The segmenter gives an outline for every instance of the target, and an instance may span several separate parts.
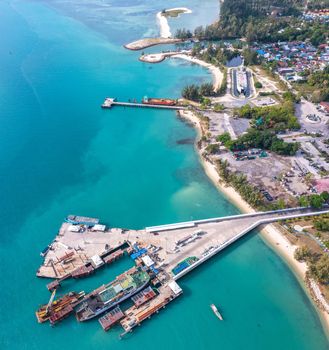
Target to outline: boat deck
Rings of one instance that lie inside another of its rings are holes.
[[[176,293],[169,287],[169,283],[159,288],[159,294],[148,302],[143,305],[139,307],[135,305],[128,309],[125,313],[126,317],[121,320],[120,323],[124,330],[124,332],[121,336],[125,335],[126,333],[131,332],[133,328],[139,325],[146,319],[150,318],[154,313],[158,313],[160,309],[165,307],[168,303],[175,299],[183,292],[180,288]]]
[[[124,317],[125,317],[124,313],[121,310],[119,306],[106,314],[98,320],[101,325],[103,329],[103,330],[107,331],[114,325],[118,322]]]

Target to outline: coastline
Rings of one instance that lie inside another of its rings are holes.
[[[213,77],[213,82],[214,90],[217,91],[221,85],[223,78],[223,74],[221,70],[217,67],[211,64],[186,54],[174,54],[176,55],[172,55],[169,57],[182,59],[201,66],[207,68],[211,73]]]
[[[319,307],[313,297],[314,290],[310,289],[306,282],[306,275],[307,267],[306,263],[297,261],[294,257],[294,252],[297,247],[288,241],[273,224],[269,224],[260,229],[260,236],[264,242],[276,252],[287,264],[296,277],[303,289],[306,293],[318,314],[326,335],[329,340],[329,314],[321,307]],[[233,187],[223,184],[219,175],[214,165],[201,154],[200,149],[196,146],[196,151],[206,174],[220,192],[226,196],[229,201],[239,208],[244,213],[250,213],[255,211],[240,195]],[[197,132],[197,141],[200,139],[202,132],[200,121],[193,111],[188,111],[178,111],[179,117],[193,125]]]
[[[163,61],[168,58],[176,58],[188,61],[188,62],[199,65],[207,69],[211,72],[213,79],[213,87],[215,92],[220,88],[224,76],[220,68],[212,64],[206,62],[200,59],[191,56],[190,51],[186,50],[179,53],[175,52],[152,53],[140,56],[139,59],[142,62],[156,64],[154,63],[159,63]]]

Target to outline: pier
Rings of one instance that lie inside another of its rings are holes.
[[[190,221],[149,227],[139,230],[132,230],[106,227],[102,230],[98,230],[103,225],[73,225],[69,222],[65,221],[54,241],[49,245],[49,249],[44,257],[45,261],[39,269],[36,276],[56,279],[47,286],[49,290],[57,289],[65,279],[73,277],[76,270],[84,272],[87,267],[91,265],[94,272],[99,268],[123,255],[124,250],[130,256],[133,265],[149,274],[149,281],[147,285],[130,297],[134,305],[125,310],[117,308],[101,317],[99,321],[105,331],[109,329],[119,321],[124,331],[121,336],[125,335],[183,293],[177,281],[199,266],[255,229],[274,222],[296,218],[314,216],[329,213],[328,206],[318,210],[307,207],[300,207],[286,209],[252,213]],[[81,302],[87,300],[90,295],[96,296],[104,291],[106,286],[102,285],[85,296]],[[75,226],[79,226],[79,230],[75,230]]]
[[[85,227],[82,232],[76,232],[70,223],[64,222],[44,258],[44,262],[37,271],[37,276],[56,279],[57,283],[73,276],[75,271],[83,266],[87,267],[91,264],[95,270],[116,259],[123,255],[123,251],[131,252],[131,246],[135,243],[146,249],[132,255],[134,261],[148,255],[151,259],[150,264],[154,263],[155,267],[177,280],[187,273],[259,226],[282,220],[306,216],[313,216],[329,212],[328,207],[318,211],[311,208],[292,208],[280,210],[237,215],[224,217],[220,217],[148,227],[140,230],[133,230],[117,228],[107,228],[100,232],[91,227]],[[191,256],[197,257],[197,261],[177,275],[173,275],[171,271],[178,263]]]
[[[153,104],[149,104],[134,102],[120,102],[115,100],[117,99],[113,98],[106,98],[101,106],[101,107],[105,109],[109,109],[113,107],[114,106],[131,107],[136,108],[152,108],[161,109],[178,110],[182,110],[186,109],[186,107],[177,105],[165,105]]]

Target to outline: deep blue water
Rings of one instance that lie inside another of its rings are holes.
[[[98,108],[106,95],[124,99],[154,96],[178,97],[182,87],[188,83],[210,81],[211,75],[202,68],[175,60],[152,66],[137,61],[139,53],[126,51],[122,45],[131,40],[157,33],[155,13],[163,8],[186,5],[177,1],[150,3],[145,0],[123,1],[52,0],[46,1],[9,0],[0,2],[0,200],[1,230],[0,349],[69,349],[73,347],[84,349],[166,348],[171,345],[176,349],[278,349],[326,349],[328,344],[315,310],[287,266],[255,235],[246,238],[183,280],[184,295],[170,306],[123,341],[118,341],[119,327],[108,333],[103,332],[97,321],[79,325],[72,317],[55,328],[37,324],[34,313],[39,304],[47,302],[49,295],[45,287],[46,281],[37,279],[35,273],[41,261],[39,253],[54,237],[64,217],[71,213],[98,217],[111,226],[136,228],[163,223],[237,213],[236,209],[214,188],[205,175],[192,144],[178,144],[179,140],[195,137],[195,130],[178,120],[174,112],[116,108],[107,112]],[[201,23],[210,23],[217,18],[218,5],[216,0],[191,0],[188,5],[194,13],[170,21],[173,28],[181,26],[192,28]],[[130,265],[130,261],[125,259],[89,279],[66,285],[64,289],[90,290],[111,279]],[[211,301],[221,305],[226,322],[218,323],[208,307]]]

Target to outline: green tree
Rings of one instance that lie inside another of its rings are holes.
[[[214,91],[213,84],[211,83],[205,83],[201,85],[199,89],[199,93],[203,96],[210,96],[214,95]]]
[[[258,55],[257,52],[251,49],[247,48],[248,49],[244,49],[243,52],[244,61],[245,65],[254,65],[259,63]]]
[[[219,103],[215,103],[213,107],[215,112],[220,112],[224,110],[225,108],[225,106],[224,105]]]
[[[301,246],[303,247],[299,247],[295,250],[294,255],[295,259],[299,261],[305,261],[309,259],[311,255],[309,248],[306,246]]]
[[[306,196],[303,196],[299,197],[299,205],[302,207],[308,207],[310,204],[309,198]]]
[[[189,85],[183,88],[182,92],[182,96],[187,99],[190,100],[194,101],[199,102],[201,97],[198,86],[193,84],[191,85]]]
[[[329,282],[329,257],[327,254],[323,254],[319,260],[315,263],[311,264],[309,270],[310,275],[318,281],[324,284],[328,284]]]
[[[324,202],[323,198],[319,195],[314,194],[310,196],[310,206],[313,208],[318,209],[322,208],[322,207],[324,203]]]
[[[329,198],[329,193],[327,191],[323,191],[321,194],[321,196],[324,202],[328,202]]]
[[[216,144],[209,144],[206,148],[207,153],[211,154],[215,154],[219,152],[219,146]]]
[[[319,219],[314,221],[314,226],[317,230],[322,231],[329,231],[329,220],[321,219]]]

